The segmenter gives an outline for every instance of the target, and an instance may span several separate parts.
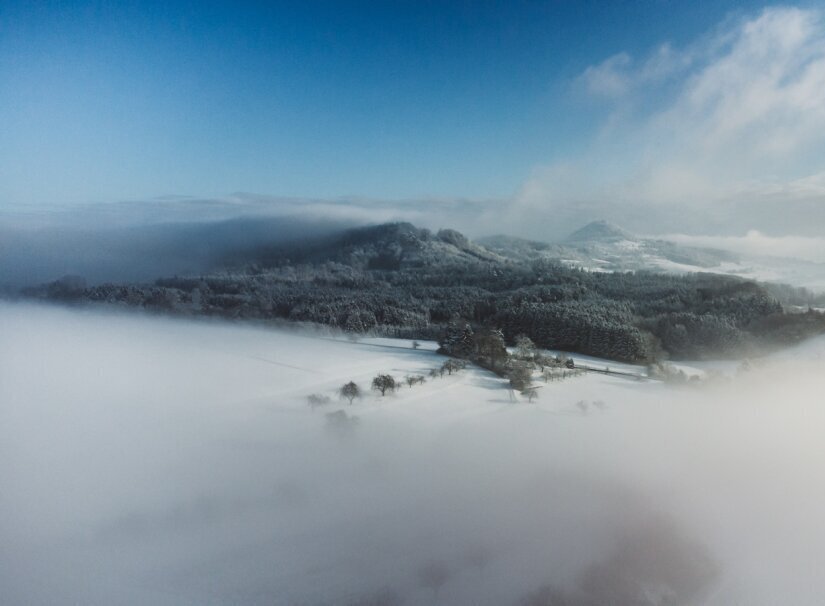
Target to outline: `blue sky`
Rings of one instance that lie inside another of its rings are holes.
[[[612,56],[620,68],[637,65],[666,43],[675,49],[692,49],[731,21],[758,16],[762,5],[743,2],[455,2],[137,3],[7,2],[0,3],[0,206],[63,205],[141,199],[167,195],[222,196],[239,191],[298,197],[442,198],[511,199],[536,181],[536,175],[588,156],[599,159],[600,172],[624,171],[624,136],[605,140],[604,131],[620,117],[622,131],[646,126],[639,116],[670,94],[680,81],[658,82],[636,96],[635,106],[616,101],[616,91],[592,84],[594,71]]]

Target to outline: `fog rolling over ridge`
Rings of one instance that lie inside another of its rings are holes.
[[[732,235],[666,233],[632,231],[637,223],[619,213],[616,222],[600,219],[615,214],[594,208],[603,215],[579,213],[562,221],[555,214],[536,216],[531,228],[502,220],[501,213],[509,212],[507,201],[487,202],[463,200],[319,200],[240,195],[221,199],[161,199],[27,213],[0,213],[0,290],[12,292],[71,276],[82,276],[89,285],[105,283],[146,283],[173,276],[195,276],[262,263],[277,250],[282,261],[306,245],[315,246],[357,227],[406,222],[436,232],[445,228],[455,228],[478,244],[521,262],[548,258],[586,269],[613,271],[649,270],[670,273],[706,271],[808,288],[816,292],[825,292],[825,238],[770,234],[754,230],[744,218]],[[605,224],[618,231],[612,235],[586,229]]]
[[[376,372],[423,373],[439,360],[431,351],[410,349],[404,342],[351,343],[261,329],[5,304],[0,309],[0,577],[4,604],[341,604],[374,603],[515,604],[540,598],[550,585],[581,605],[604,590],[621,597],[629,579],[642,584],[647,597],[678,588],[681,602],[652,597],[645,604],[817,604],[825,586],[817,566],[825,548],[825,490],[819,480],[825,468],[819,429],[825,419],[819,396],[825,387],[821,367],[825,344],[821,339],[767,361],[728,384],[692,389],[594,376],[546,386],[538,404],[513,406],[497,378],[478,370],[438,380],[383,398],[371,395],[344,409],[359,420],[344,432],[305,405],[307,393],[330,393],[348,378],[366,384]],[[434,594],[433,571],[447,575]]]
[[[163,220],[150,220],[150,213],[141,212],[125,225],[108,217],[102,220],[91,213],[57,213],[39,218],[25,225],[0,216],[0,285],[16,289],[55,280],[65,275],[80,275],[91,284],[106,282],[150,282],[160,277],[180,274],[195,275],[223,266],[237,254],[244,254],[263,246],[296,246],[305,239],[317,239],[354,225],[352,221],[317,218],[305,213],[301,216],[240,216],[236,213],[219,213],[224,217],[202,221],[198,212],[187,212],[184,219],[168,208],[160,213]]]

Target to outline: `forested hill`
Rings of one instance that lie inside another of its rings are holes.
[[[821,331],[825,325],[822,313],[785,315],[778,301],[760,285],[741,279],[710,274],[666,275],[647,272],[588,272],[545,258],[513,258],[477,245],[454,230],[430,231],[401,223],[348,230],[287,248],[260,246],[225,260],[222,268],[204,275],[160,278],[154,284],[104,284],[87,288],[81,279],[64,279],[26,292],[28,296],[66,301],[113,304],[187,315],[204,315],[254,319],[282,319],[318,323],[353,332],[376,332],[422,338],[439,336],[450,321],[500,329],[508,341],[523,333],[541,346],[630,361],[645,361],[655,357],[690,358],[720,355],[738,355]]]
[[[289,264],[314,264],[333,262],[364,270],[399,270],[449,264],[463,264],[481,261],[497,262],[504,261],[503,257],[468,240],[463,234],[451,229],[444,229],[434,234],[430,230],[418,228],[408,223],[390,223],[380,225],[349,229],[326,237],[311,239],[299,245],[259,247],[248,250],[227,259],[227,264],[242,267],[245,263],[267,267]]]

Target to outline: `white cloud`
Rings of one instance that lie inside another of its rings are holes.
[[[669,43],[664,43],[647,59],[642,68],[639,79],[641,83],[655,81],[670,76],[688,67],[695,60],[691,51],[675,51]]]
[[[767,235],[757,230],[751,230],[742,236],[692,236],[681,234],[672,234],[663,236],[665,239],[685,245],[720,249],[751,256],[771,256],[802,260],[817,263],[825,263],[825,238],[817,237],[787,236],[777,237]]]
[[[613,97],[625,94],[631,86],[631,76],[630,72],[632,60],[629,54],[623,52],[610,57],[598,65],[588,67],[580,77],[580,81],[589,93],[600,96]]]
[[[616,98],[626,95],[646,85],[660,82],[686,69],[694,61],[693,50],[677,51],[668,43],[663,43],[641,63],[636,62],[628,52],[621,52],[609,57],[599,64],[590,66],[577,78],[577,82],[590,94],[597,97]]]
[[[742,23],[719,54],[689,78],[674,105],[659,116],[654,124],[667,130],[681,143],[689,143],[691,152],[703,152],[717,158],[720,153],[735,152],[749,163],[800,151],[806,144],[821,141],[821,132],[814,129],[825,127],[825,34],[818,13],[793,9],[769,9],[755,19]]]
[[[644,220],[637,228],[655,230],[653,221],[668,213],[705,214],[716,229],[732,232],[750,228],[771,229],[774,217],[784,213],[783,225],[797,224],[810,232],[811,215],[786,216],[796,209],[825,208],[825,27],[820,11],[794,8],[769,8],[747,18],[728,22],[683,50],[664,44],[638,61],[624,51],[586,69],[576,81],[592,95],[615,102],[615,111],[605,119],[605,128],[585,155],[565,165],[565,175],[580,175],[574,183],[568,177],[561,192],[555,182],[557,172],[552,166],[537,171],[515,199],[515,207],[557,211],[582,206],[619,219],[628,211]]]

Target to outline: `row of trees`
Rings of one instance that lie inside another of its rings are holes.
[[[383,397],[396,391],[405,383],[411,388],[416,385],[424,384],[427,378],[423,375],[406,375],[403,382],[388,374],[382,373],[377,375],[372,379],[371,388]],[[429,374],[431,378],[443,377],[444,374],[451,375],[466,368],[466,362],[460,359],[450,358],[439,367],[430,370]],[[360,386],[352,380],[339,387],[337,391],[339,399],[346,400],[351,406],[355,400],[363,397],[364,392]],[[307,402],[310,408],[314,409],[331,403],[331,398],[326,395],[314,393],[307,396]]]
[[[559,380],[578,375],[584,371],[575,368],[572,360],[559,356],[549,356],[541,352],[529,337],[521,335],[516,338],[516,345],[512,355],[507,349],[501,331],[488,329],[474,330],[469,324],[456,319],[448,325],[439,343],[439,353],[451,356],[439,366],[430,370],[428,375],[433,379],[456,373],[466,368],[467,361],[472,361],[508,379],[509,388],[519,392],[531,402],[538,397],[538,386],[533,383],[534,375],[538,370],[545,382]],[[398,390],[404,384],[391,375],[382,373],[372,379],[371,388],[383,397]],[[350,381],[337,389],[337,395],[351,405],[355,399],[363,398],[363,390],[356,382]],[[331,403],[328,395],[312,394],[306,398],[312,409]],[[403,381],[409,388],[426,382],[426,376],[413,374],[405,377]]]

